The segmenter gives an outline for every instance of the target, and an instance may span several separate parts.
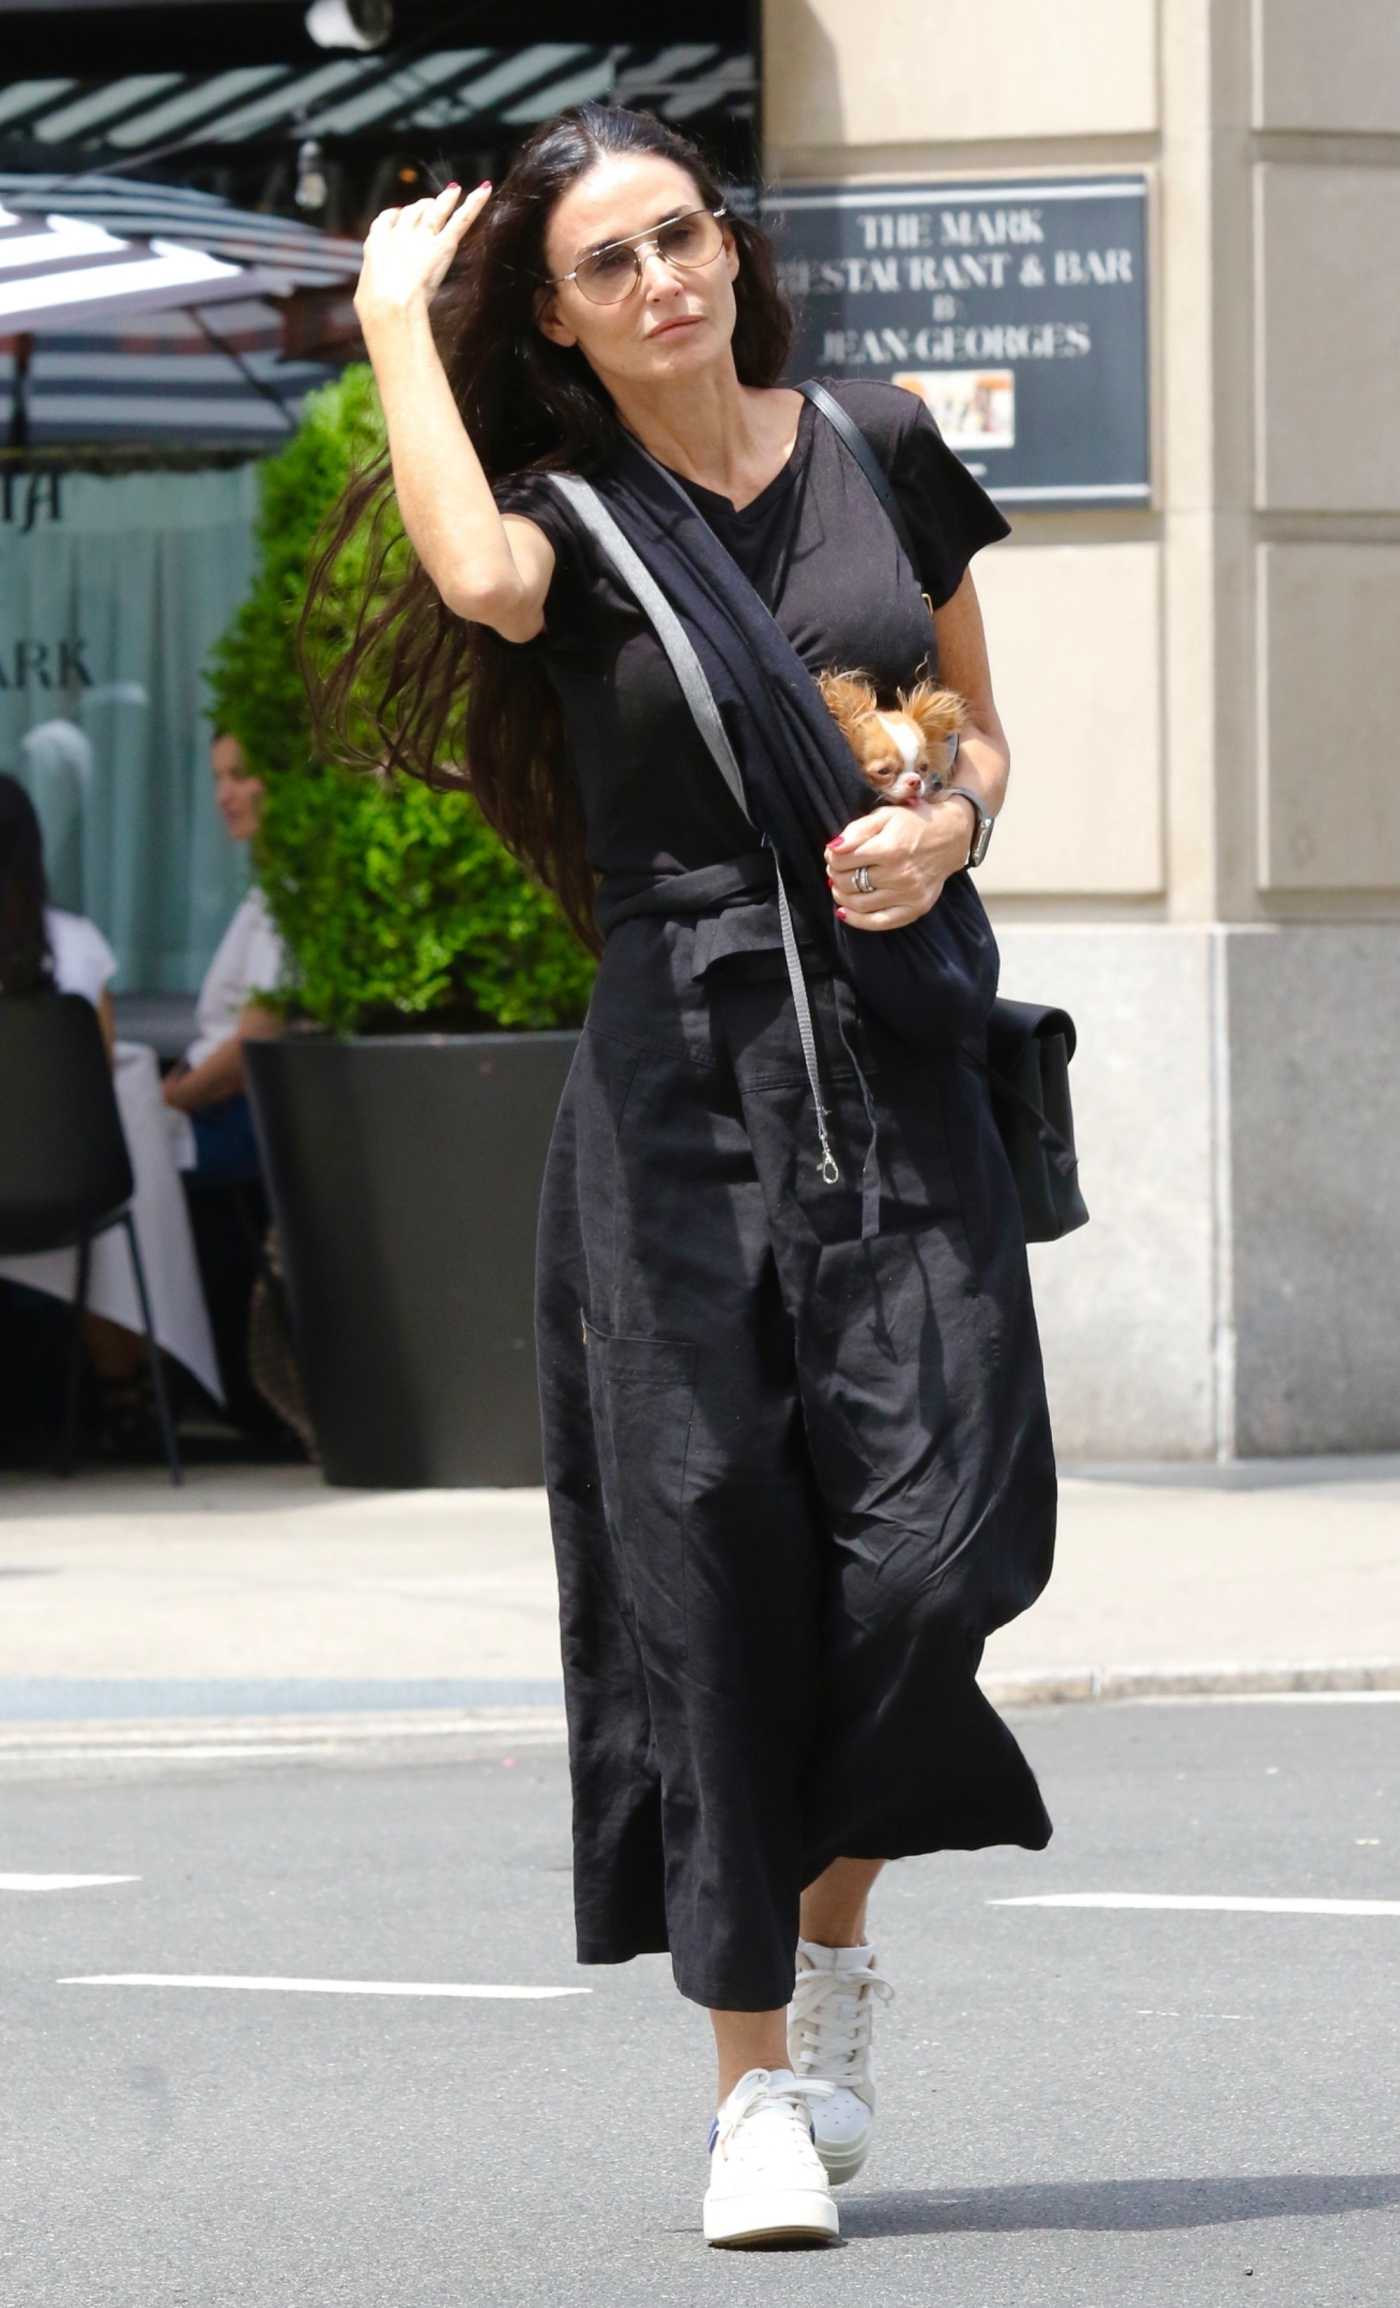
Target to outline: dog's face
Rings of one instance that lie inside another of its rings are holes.
[[[928,744],[918,724],[905,712],[876,711],[861,731],[861,743],[856,750],[858,764],[870,785],[889,802],[907,801],[919,797],[930,765]]]
[[[894,709],[880,708],[875,688],[861,676],[830,672],[817,677],[825,703],[843,734],[867,783],[888,803],[904,803],[919,798],[944,780],[947,739],[964,725],[967,709],[958,694],[923,681],[910,692],[898,692]]]

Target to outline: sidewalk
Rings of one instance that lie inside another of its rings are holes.
[[[378,1720],[398,1724],[506,1720],[541,1738],[562,1735],[556,1605],[544,1496],[540,1491],[368,1493],[326,1489],[312,1469],[193,1469],[183,1492],[153,1474],[84,1474],[71,1481],[0,1481],[0,1747],[56,1736],[60,1726],[232,1721]],[[982,1681],[996,1700],[1051,1700],[1178,1691],[1400,1687],[1400,1457],[1069,1471],[1064,1475],[1057,1570],[1042,1600],[989,1644]]]

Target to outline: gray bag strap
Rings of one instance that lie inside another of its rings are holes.
[[[647,616],[668,659],[703,740],[740,809],[753,824],[739,765],[700,659],[678,615],[593,486],[577,475],[549,471],[543,477],[563,496]],[[841,1175],[830,1144],[810,1005],[780,863],[774,856],[783,944],[805,1063],[815,1108],[820,1154],[819,1172],[825,1183],[838,1183]]]
[[[565,497],[648,617],[671,664],[698,729],[737,804],[752,823],[739,766],[700,660],[678,615],[596,490],[586,480],[571,474],[550,471],[543,476]]]

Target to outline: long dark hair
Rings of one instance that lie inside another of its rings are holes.
[[[52,985],[52,958],[45,921],[47,894],[40,823],[27,791],[13,776],[0,773],[0,994],[20,994],[48,988]]]
[[[450,612],[415,555],[407,556],[408,574],[369,611],[391,543],[381,522],[393,481],[387,452],[351,481],[319,532],[296,638],[317,753],[358,767],[400,770],[439,788],[466,787],[505,844],[556,897],[583,943],[598,948],[582,810],[568,766],[557,699],[537,656]],[[621,433],[611,402],[580,351],[549,343],[536,325],[535,298],[546,269],[544,241],[550,215],[562,192],[608,153],[646,154],[672,161],[693,179],[701,205],[720,206],[725,192],[698,146],[651,115],[588,102],[564,111],[530,136],[470,232],[430,308],[435,343],[464,426],[491,482],[536,467],[590,472],[605,461]],[[739,255],[733,354],[740,382],[766,388],[782,376],[793,327],[766,234],[746,216],[729,215]],[[345,650],[328,672],[312,663],[308,632],[344,545],[366,520],[371,538],[363,592]],[[380,746],[373,758],[349,734],[351,692],[369,687]],[[465,688],[465,764],[437,760],[446,724]]]

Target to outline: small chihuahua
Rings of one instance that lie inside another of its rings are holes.
[[[830,671],[817,677],[823,699],[847,742],[867,783],[888,803],[906,803],[929,796],[947,782],[957,753],[956,741],[967,719],[965,701],[956,693],[923,680],[910,691],[897,691],[895,708],[881,709],[875,687],[861,674]]]

